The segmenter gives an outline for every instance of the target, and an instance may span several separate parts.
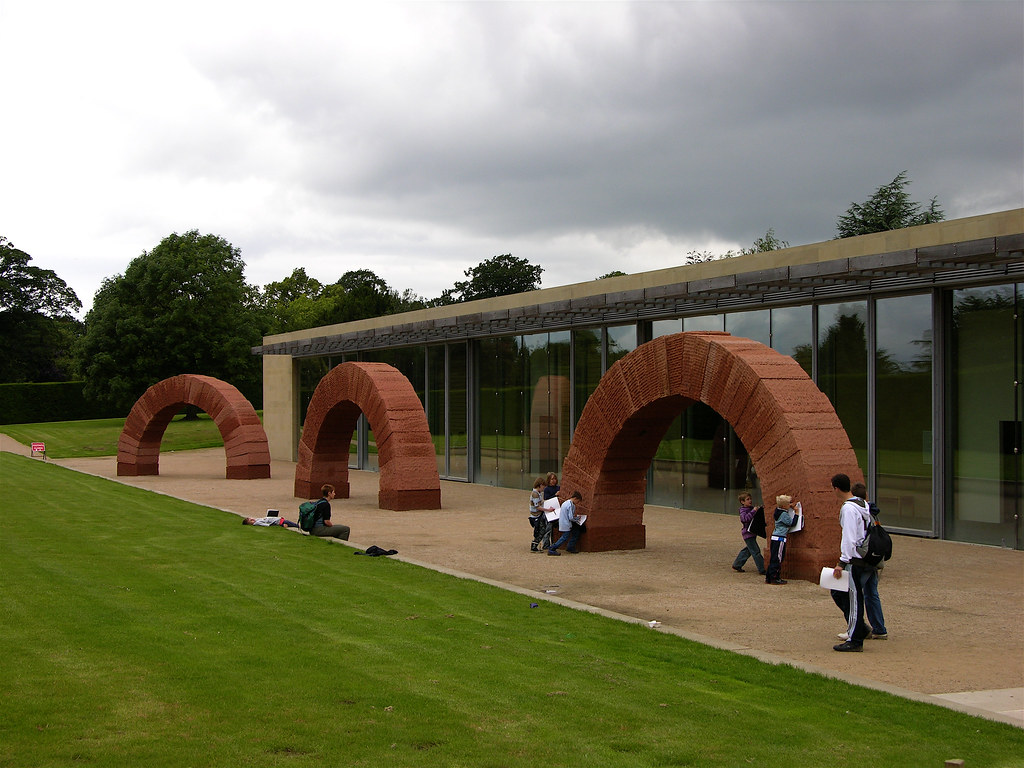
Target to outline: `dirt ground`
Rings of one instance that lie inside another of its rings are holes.
[[[542,592],[646,620],[655,620],[686,633],[765,652],[849,676],[873,680],[927,695],[1024,687],[1024,552],[903,536],[895,537],[894,555],[879,583],[890,639],[866,642],[864,654],[840,654],[831,650],[845,622],[826,591],[809,582],[793,581],[784,586],[767,586],[749,562],[745,574],[732,571],[729,565],[742,544],[737,517],[646,506],[647,549],[550,557],[528,550],[532,533],[527,523],[528,492],[442,481],[442,510],[396,512],[377,509],[377,474],[368,472],[351,472],[351,498],[334,502],[334,519],[352,526],[352,544],[397,549],[401,557]],[[293,463],[273,462],[271,480],[225,480],[223,448],[160,455],[160,476],[119,479],[127,483],[243,515],[262,516],[268,508],[284,510],[285,516],[296,520],[298,500],[292,497]],[[59,460],[55,463],[104,477],[115,478],[115,459],[107,458]],[[8,437],[0,449],[22,451]]]

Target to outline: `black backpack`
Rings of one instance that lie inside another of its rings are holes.
[[[867,530],[863,541],[857,548],[857,553],[860,559],[868,566],[876,566],[883,561],[888,561],[892,554],[892,540],[889,534],[878,521],[876,516],[872,515],[871,520],[867,525]]]

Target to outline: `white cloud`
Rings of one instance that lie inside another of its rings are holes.
[[[99,284],[168,234],[195,228],[221,235],[241,249],[252,283],[278,281],[297,266],[328,282],[350,269],[371,268],[397,289],[434,297],[482,260],[507,251],[545,267],[544,286],[577,282],[617,269],[632,272],[679,264],[690,250],[724,250],[748,245],[770,227],[793,245],[831,238],[836,216],[906,168],[915,200],[937,197],[951,218],[1024,205],[1024,55],[1019,44],[1024,11],[1019,3],[476,3],[184,2],[169,6],[100,0],[96,3],[0,1],[0,80],[7,116],[0,152],[0,232],[69,282],[87,305]]]

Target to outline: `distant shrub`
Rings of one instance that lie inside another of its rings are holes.
[[[92,402],[85,398],[83,393],[84,381],[0,384],[0,424],[12,424],[91,419],[117,417],[127,415],[117,409]]]

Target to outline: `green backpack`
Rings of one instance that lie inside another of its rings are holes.
[[[299,505],[299,525],[302,531],[310,532],[313,530],[317,517],[317,510],[319,505],[319,501],[306,501]]]

